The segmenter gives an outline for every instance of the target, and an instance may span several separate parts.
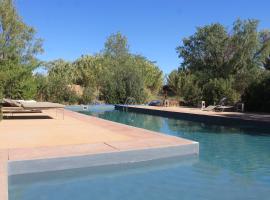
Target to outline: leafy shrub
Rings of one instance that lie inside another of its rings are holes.
[[[227,103],[229,104],[233,104],[237,101],[239,100],[239,96],[237,92],[232,88],[233,80],[232,78],[228,79],[224,79],[220,78],[219,79],[215,78],[216,79],[210,79],[209,82],[204,85],[202,91],[203,100],[205,100],[208,105],[212,105],[216,104],[224,97],[228,98],[227,99]]]
[[[129,62],[129,60],[123,60],[119,61],[115,66],[110,68],[104,76],[105,81],[101,89],[101,96],[107,103],[114,104],[124,104],[126,100],[129,96],[135,98],[136,103],[142,103],[146,100],[147,96],[145,90],[144,80],[141,75],[139,70],[134,67]]]
[[[3,89],[1,83],[0,86],[0,102],[3,97]]]
[[[187,75],[185,79],[185,82],[183,86],[183,96],[184,100],[187,105],[196,106],[201,100],[201,89],[199,87],[194,75]]]
[[[167,83],[169,87],[170,90],[177,96],[179,100],[182,99],[184,100],[184,105],[191,106],[196,106],[201,99],[201,91],[198,85],[197,79],[195,75],[188,73],[190,72],[184,69],[180,68],[177,70],[175,70],[170,73],[167,78]]]
[[[72,104],[76,104],[79,100],[79,98],[77,94],[75,94],[77,93],[73,91],[69,88],[66,88],[63,98],[63,102],[65,103]]]
[[[233,76],[234,82],[232,86],[240,95],[244,95],[243,94],[245,90],[251,83],[257,79],[260,79],[263,72],[263,70],[259,68],[254,68],[247,70],[248,69],[242,70],[238,72]]]
[[[79,101],[83,104],[87,104],[91,103],[94,99],[95,95],[94,94],[94,88],[89,86],[85,88],[83,92],[83,94],[81,98],[81,101]]]
[[[47,76],[37,75],[36,78],[37,91],[36,98],[39,100],[44,101],[48,101],[60,103],[66,103],[73,104],[78,102],[79,98],[75,91],[74,91],[68,86],[68,82],[60,76]]]
[[[242,99],[245,104],[246,110],[250,111],[265,112],[270,112],[270,73],[268,73],[265,75],[260,79],[251,83],[247,89],[246,89],[244,94],[242,97]]]

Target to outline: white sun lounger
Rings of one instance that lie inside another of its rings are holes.
[[[51,109],[64,108],[65,106],[61,104],[48,102],[35,102],[37,103],[33,102],[34,103],[30,102],[22,102],[21,105],[24,109],[35,110],[42,110]]]
[[[30,101],[26,101],[20,100],[20,101],[9,99],[3,99],[3,101],[4,103],[9,105],[9,107],[3,107],[2,109],[4,113],[11,113],[12,115],[16,113],[33,112],[41,112],[42,110],[55,109],[64,109],[64,107],[66,106],[61,104],[48,102],[37,102],[32,100]],[[64,117],[64,110],[63,111],[63,119]]]

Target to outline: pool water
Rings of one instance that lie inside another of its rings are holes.
[[[270,130],[265,130],[260,127],[254,127],[254,129],[245,129],[245,127],[228,127],[174,119],[135,113],[118,111],[114,110],[112,106],[95,106],[86,111],[81,111],[82,113],[99,117],[105,119],[151,130],[160,132],[165,134],[177,136],[197,141],[200,143],[200,154],[198,157],[176,158],[153,162],[140,163],[131,165],[120,165],[94,169],[67,170],[62,172],[54,172],[39,174],[12,176],[9,181],[9,192],[10,200],[103,200],[133,200],[137,199],[148,200],[176,200],[185,199],[189,200],[200,199],[210,200],[219,199],[257,199],[262,200],[270,199]]]

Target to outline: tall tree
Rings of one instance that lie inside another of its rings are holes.
[[[60,59],[46,63],[45,64],[46,67],[48,72],[48,76],[53,77],[61,77],[67,84],[71,84],[74,79],[75,79],[74,74],[73,68],[71,63],[61,59]]]
[[[163,73],[155,63],[156,62],[150,61],[144,57],[139,55],[130,55],[131,65],[133,65],[133,67],[137,68],[140,74],[140,75],[143,79],[145,87],[149,90],[149,92],[154,94],[158,92],[159,92],[163,83]]]
[[[261,52],[259,52],[259,56],[261,54],[263,54],[262,59],[261,61],[265,69],[270,70],[270,31],[268,30],[264,30],[260,32],[259,37],[260,42]]]
[[[36,89],[33,80],[32,72],[39,64],[39,63],[35,56],[37,54],[42,52],[41,40],[36,38],[35,37],[35,30],[31,27],[25,24],[19,16],[15,8],[12,0],[0,0],[0,72],[3,78],[1,82],[3,90],[3,95],[7,97],[16,98],[32,98],[35,94]]]
[[[78,97],[76,93],[72,89],[72,85],[74,78],[74,71],[70,62],[65,61],[61,59],[53,61],[44,64],[46,67],[48,72],[47,75],[36,75],[35,77],[37,85],[38,90],[37,92],[37,96],[39,99],[49,101],[63,103],[74,103],[78,101]]]
[[[118,32],[115,34],[110,35],[105,43],[105,46],[103,51],[105,56],[110,56],[114,58],[119,58],[125,56],[129,53],[129,47],[128,42],[126,37],[119,32]]]
[[[204,75],[206,81],[210,78],[227,78],[232,74],[240,73],[244,70],[256,67],[266,62],[270,55],[269,46],[269,40],[265,33],[261,33],[257,31],[258,24],[258,20],[237,20],[234,24],[231,34],[220,24],[213,24],[198,28],[195,34],[183,40],[183,45],[177,47],[177,51],[180,57],[184,59],[182,65],[193,72],[198,72]]]
[[[230,49],[232,56],[230,60],[229,59],[229,63],[232,67],[233,73],[241,72],[242,70],[249,69],[256,67],[258,67],[258,63],[260,60],[263,52],[259,53],[260,51],[259,42],[259,33],[257,30],[258,24],[258,20],[241,20],[239,19],[235,22],[234,22],[232,34],[230,37]]]
[[[99,99],[100,93],[101,88],[104,81],[104,72],[107,70],[105,69],[106,65],[104,64],[105,58],[101,55],[97,55],[93,56],[89,55],[85,55],[73,62],[73,69],[75,73],[75,83],[80,85],[85,88],[84,92],[88,94],[83,95],[89,97],[96,96],[96,99]]]
[[[230,58],[230,54],[227,49],[229,41],[228,34],[225,28],[220,24],[212,24],[204,27],[198,28],[196,33],[188,38],[183,39],[183,45],[176,48],[179,55],[179,57],[183,58],[183,62],[182,66],[193,72],[199,71],[201,73],[207,74],[208,77],[215,77],[219,76],[222,77],[227,75],[226,68],[227,63],[229,58]]]
[[[150,96],[155,93],[159,90],[162,84],[162,72],[154,63],[139,55],[135,55],[130,53],[127,38],[120,33],[117,33],[110,36],[105,43],[104,51],[104,55],[102,64],[105,68],[103,75],[104,80],[102,87],[102,95],[106,102],[113,103],[124,103],[128,97],[132,97],[136,99],[138,103],[143,102]]]
[[[176,48],[179,55],[183,60],[182,67],[184,67],[188,72],[196,77],[196,81],[202,92],[202,100],[206,100],[210,103],[217,102],[217,100],[223,96],[227,96],[232,102],[239,100],[241,95],[243,95],[245,90],[249,85],[252,82],[263,73],[263,67],[268,68],[270,63],[269,59],[270,51],[270,35],[268,30],[259,32],[258,29],[258,20],[239,20],[239,19],[234,22],[232,30],[228,31],[223,25],[217,23],[198,28],[194,34],[183,40],[183,45]],[[178,84],[181,74],[173,72],[169,78],[173,81]],[[176,87],[175,91],[179,91],[183,87],[183,83],[178,86],[174,85]]]

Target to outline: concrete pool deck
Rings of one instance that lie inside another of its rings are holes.
[[[41,172],[44,170],[60,170],[68,168],[72,163],[77,167],[86,167],[90,164],[97,165],[115,164],[118,162],[132,162],[143,161],[149,159],[157,159],[169,156],[190,155],[199,153],[199,147],[197,142],[162,134],[101,119],[65,110],[64,117],[53,110],[49,110],[42,113],[28,113],[16,114],[14,118],[7,119],[0,122],[0,200],[8,200],[8,176],[11,175],[25,173]]]
[[[270,114],[255,113],[227,112],[204,111],[199,108],[181,107],[159,107],[155,106],[129,105],[130,106],[124,105],[115,105],[116,109],[121,110],[127,110],[140,113],[156,115],[166,117],[170,117],[174,118],[194,121],[203,122],[207,122],[220,125],[248,125],[252,126],[256,125],[260,126],[261,125],[265,127],[270,127]]]

